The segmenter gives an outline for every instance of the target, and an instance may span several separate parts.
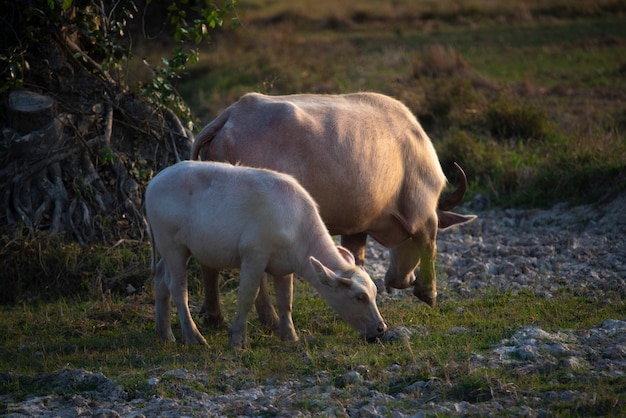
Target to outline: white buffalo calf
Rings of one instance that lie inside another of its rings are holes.
[[[170,296],[177,309],[181,324],[184,343],[190,344],[207,344],[191,317],[188,305],[186,265],[191,255],[198,260],[205,276],[217,277],[214,273],[224,268],[241,268],[237,312],[230,331],[229,344],[236,349],[246,345],[247,316],[253,304],[265,271],[273,275],[277,286],[277,302],[281,324],[281,337],[295,339],[291,314],[291,274],[295,273],[311,283],[342,319],[363,336],[371,340],[381,335],[388,329],[376,306],[376,287],[366,272],[354,264],[354,258],[346,251],[338,250],[319,215],[314,201],[295,179],[287,175],[267,170],[247,168],[223,163],[195,162],[185,161],[165,169],[150,182],[145,195],[146,216],[151,230],[153,254],[152,266],[156,297],[156,331],[163,340],[174,341],[170,320]],[[156,265],[156,251],[162,256]],[[207,307],[219,311],[219,306]]]

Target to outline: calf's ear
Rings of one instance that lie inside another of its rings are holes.
[[[347,249],[341,246],[337,246],[337,249],[340,255],[348,262],[352,265],[355,265],[355,259],[353,254]]]
[[[311,256],[309,260],[318,278],[321,283],[327,286],[333,286],[335,281],[335,276],[333,272],[327,268],[319,261],[316,258]]]
[[[342,277],[337,275],[331,270],[326,267],[318,260],[314,257],[311,256],[310,259],[311,264],[320,282],[325,285],[331,287],[337,287],[338,285],[351,286],[353,283],[351,279]]]

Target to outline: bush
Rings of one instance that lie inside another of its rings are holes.
[[[463,78],[454,77],[449,79],[443,79],[428,83],[424,86],[425,96],[425,104],[417,113],[419,121],[427,132],[433,132],[438,135],[454,126],[473,130],[481,124],[479,115],[487,100],[483,94],[472,86],[471,82]]]
[[[506,139],[518,139],[541,140],[546,138],[550,133],[547,114],[538,108],[530,104],[521,104],[515,103],[505,98],[500,98],[489,106],[485,116],[487,125],[490,133],[493,137],[499,140]]]
[[[421,56],[415,58],[412,63],[412,74],[415,78],[419,78],[423,76],[434,78],[443,77],[447,77],[467,71],[469,67],[462,57],[452,46],[445,46],[438,44],[427,46]]]
[[[0,257],[4,260],[10,260],[0,272],[0,304],[10,304],[18,301],[53,300],[57,298],[76,295],[90,296],[102,296],[104,291],[111,290],[126,293],[129,284],[139,291],[150,277],[150,248],[142,242],[134,241],[121,241],[112,247],[103,244],[86,247],[59,235],[53,237],[41,232],[33,237],[19,236],[7,242],[0,251]]]
[[[452,166],[453,162],[458,162],[464,169],[468,177],[478,183],[481,188],[485,188],[497,196],[512,193],[519,189],[521,181],[528,176],[520,177],[519,167],[523,164],[521,155],[515,150],[488,137],[483,137],[460,130],[452,130],[446,134],[444,140],[437,147],[440,159],[444,167]]]

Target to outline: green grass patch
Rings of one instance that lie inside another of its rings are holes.
[[[596,393],[598,385],[605,389],[599,398],[599,403],[622,402],[620,387],[611,377],[587,379],[583,369],[573,381],[559,370],[547,371],[539,377],[529,376],[504,367],[485,370],[474,370],[469,367],[471,355],[488,353],[493,345],[510,336],[520,326],[538,326],[545,330],[567,329],[582,330],[595,326],[608,318],[623,318],[624,304],[597,304],[584,297],[563,292],[550,299],[523,292],[517,294],[488,292],[469,299],[446,298],[437,309],[431,309],[408,296],[380,303],[380,310],[391,326],[405,325],[413,331],[413,336],[405,342],[367,344],[342,322],[306,283],[296,284],[294,319],[301,340],[294,343],[283,342],[262,330],[253,312],[249,320],[251,349],[237,352],[228,348],[228,330],[201,328],[210,348],[158,342],[154,332],[154,308],[152,298],[146,294],[102,300],[86,299],[63,299],[48,303],[1,306],[0,325],[4,331],[0,337],[0,373],[6,373],[0,381],[0,393],[19,399],[31,394],[50,392],[44,375],[69,367],[103,373],[113,379],[131,394],[176,396],[176,378],[164,374],[167,370],[186,369],[204,375],[203,379],[190,382],[191,387],[211,394],[295,378],[303,380],[324,373],[334,381],[349,370],[367,370],[366,377],[378,390],[392,395],[414,382],[423,381],[432,382],[429,388],[438,399],[473,402],[488,400],[495,393],[513,388],[520,393],[540,393],[568,388],[582,392]],[[233,319],[235,305],[235,290],[224,293],[223,303],[227,317]],[[191,297],[192,310],[196,312],[201,302],[200,294]],[[159,384],[147,385],[149,377],[161,377]],[[556,412],[567,405],[557,402],[553,404]],[[178,323],[174,321],[174,332],[180,338]],[[88,389],[77,387],[67,390],[77,392]]]

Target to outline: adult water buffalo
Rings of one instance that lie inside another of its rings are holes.
[[[363,264],[366,239],[368,235],[390,249],[391,263],[385,277],[385,286],[402,289],[414,285],[413,294],[432,307],[437,303],[435,264],[437,231],[473,220],[474,215],[460,215],[449,211],[461,201],[466,189],[466,177],[458,165],[461,181],[457,190],[447,197],[440,198],[446,179],[431,141],[408,108],[395,99],[377,93],[360,93],[340,95],[309,95],[269,96],[252,93],[245,95],[206,126],[196,137],[192,153],[192,159],[226,161],[256,167],[264,167],[291,174],[305,187],[319,205],[321,216],[332,235],[341,234],[341,244],[353,253],[358,264]],[[413,272],[419,264],[420,268],[417,281]],[[207,293],[206,306],[213,296]]]
[[[179,163],[162,171],[150,182],[145,195],[146,214],[152,237],[152,266],[156,297],[156,331],[163,340],[174,341],[170,323],[170,296],[176,306],[180,319],[184,341],[189,344],[207,344],[190,315],[187,300],[186,264],[192,255],[196,258],[210,287],[217,289],[219,269],[241,267],[237,314],[230,331],[229,344],[235,348],[246,346],[247,315],[254,301],[265,272],[274,275],[280,318],[281,339],[297,340],[291,316],[292,304],[292,272],[297,274],[312,284],[343,320],[368,339],[375,339],[388,329],[376,306],[376,287],[363,268],[355,265],[352,253],[336,247],[317,211],[315,202],[301,185],[287,174],[214,162],[186,162]],[[211,307],[215,315],[221,316],[218,291],[218,298]],[[156,250],[162,256],[156,265]]]

